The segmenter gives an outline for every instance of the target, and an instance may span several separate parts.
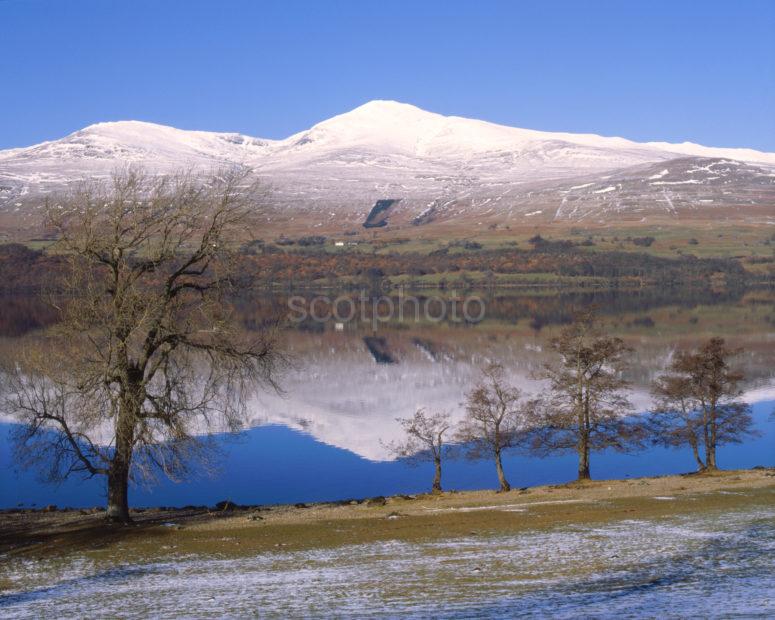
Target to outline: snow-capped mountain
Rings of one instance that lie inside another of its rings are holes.
[[[138,164],[155,174],[193,167],[206,171],[226,165],[247,165],[272,188],[274,221],[301,219],[309,226],[352,225],[362,224],[376,200],[395,200],[379,225],[418,225],[467,215],[520,222],[528,219],[599,219],[618,215],[628,219],[656,214],[674,215],[705,213],[714,208],[717,215],[775,218],[775,154],[745,149],[712,148],[689,143],[638,143],[622,138],[528,130],[428,112],[411,105],[389,101],[373,101],[283,140],[267,140],[235,134],[183,130],[137,121],[98,123],[61,139],[25,148],[0,151],[0,211],[20,217],[34,215],[42,194],[57,191],[82,178],[107,176],[125,164]]]
[[[537,164],[543,163],[550,168],[567,168],[573,170],[621,167],[637,163],[686,155],[727,158],[775,165],[775,153],[764,153],[748,149],[716,149],[693,144],[639,143],[616,137],[604,137],[596,135],[547,132],[508,127],[483,121],[431,113],[411,105],[390,101],[372,101],[348,113],[334,117],[276,144],[282,151],[302,160],[308,160],[320,155],[351,150],[390,154],[457,164],[477,157],[510,154],[514,164],[531,179],[556,175]]]

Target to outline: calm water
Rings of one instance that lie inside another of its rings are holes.
[[[225,499],[244,504],[265,504],[321,501],[429,491],[433,473],[429,465],[414,467],[396,461],[374,462],[347,450],[322,443],[307,433],[274,425],[252,429],[235,438],[224,438],[220,443],[224,458],[219,472],[214,475],[199,474],[191,481],[176,484],[166,479],[151,487],[134,487],[130,498],[133,505],[152,506],[212,505]],[[6,444],[2,445],[3,457],[0,491],[4,507],[53,504],[80,507],[104,504],[105,496],[102,480],[72,480],[55,487],[37,482],[33,473],[17,470]],[[693,471],[694,463],[689,450],[651,449],[641,453],[626,455],[610,452],[593,454],[592,473],[597,479],[660,475]],[[775,421],[770,417],[775,407],[775,400],[754,405],[756,423],[763,435],[742,445],[725,446],[719,450],[719,464],[725,468],[749,468],[759,465],[775,467]],[[566,482],[576,475],[576,458],[572,455],[538,459],[512,454],[503,461],[507,476],[513,487]],[[448,489],[497,488],[497,480],[492,463],[461,460],[446,463],[443,485]],[[0,428],[7,435],[8,425]]]
[[[261,393],[251,405],[251,418],[242,436],[216,439],[222,452],[220,471],[213,477],[201,475],[181,485],[163,481],[154,487],[132,489],[131,502],[136,505],[210,504],[227,498],[240,503],[271,503],[325,500],[427,490],[431,476],[427,467],[413,468],[390,460],[383,443],[400,436],[395,418],[410,416],[417,407],[447,409],[460,416],[463,396],[476,380],[480,366],[493,359],[508,368],[509,380],[531,394],[542,390],[533,373],[547,360],[546,343],[571,316],[571,308],[597,304],[612,333],[622,336],[635,350],[628,378],[632,383],[631,398],[640,411],[649,408],[649,385],[678,347],[693,346],[715,334],[746,351],[735,362],[746,373],[745,398],[755,404],[756,422],[763,436],[742,446],[725,446],[720,453],[721,467],[775,466],[775,419],[769,416],[775,406],[775,315],[772,292],[730,293],[645,291],[575,295],[493,295],[487,298],[486,320],[474,326],[451,322],[380,325],[375,332],[371,323],[308,323],[287,332],[286,345],[296,365],[280,379],[286,394]],[[32,472],[18,471],[13,462],[7,437],[10,425],[0,423],[0,506],[56,504],[60,506],[98,505],[105,500],[100,480],[71,480],[57,487],[39,483]],[[593,454],[593,476],[601,478],[664,474],[693,470],[689,452],[654,449],[634,455]],[[576,464],[572,454],[540,460],[511,455],[505,467],[513,487],[573,479]],[[16,298],[2,303],[6,311],[0,320],[0,355],[9,343],[20,342],[52,318],[34,299]],[[447,488],[465,489],[495,486],[492,464],[461,461],[447,464],[444,483]],[[256,323],[269,306],[282,306],[283,299],[245,301],[241,307],[246,326]]]

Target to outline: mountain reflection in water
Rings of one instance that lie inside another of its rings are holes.
[[[262,392],[255,397],[244,437],[221,442],[227,455],[219,484],[203,481],[182,485],[163,484],[157,491],[135,490],[136,503],[196,503],[223,499],[225,479],[234,481],[232,500],[248,502],[304,501],[422,490],[426,487],[425,473],[394,463],[371,463],[389,458],[383,444],[400,436],[396,418],[410,416],[418,407],[447,410],[460,417],[464,395],[478,378],[479,368],[491,360],[504,364],[511,382],[528,393],[539,393],[543,387],[534,374],[550,358],[545,345],[572,317],[574,309],[597,305],[609,332],[623,338],[634,350],[627,378],[632,382],[631,398],[640,412],[650,405],[649,386],[679,347],[693,347],[712,336],[721,336],[744,351],[735,364],[746,374],[745,395],[751,403],[775,399],[775,294],[766,290],[718,294],[706,291],[648,291],[569,294],[522,294],[498,292],[486,296],[487,318],[478,324],[423,322],[389,323],[372,330],[372,322],[350,322],[338,327],[334,321],[302,325],[286,331],[286,348],[295,365],[279,379],[285,394]],[[70,481],[58,490],[33,484],[30,473],[15,473],[10,461],[2,474],[2,505],[40,501],[68,504],[99,503],[99,492],[91,483],[79,486]],[[593,456],[593,474],[599,477],[666,473],[692,470],[691,460],[681,452],[652,452],[629,456]],[[52,321],[30,298],[15,298],[4,305],[10,312],[3,315],[0,354],[8,354],[6,346],[23,341],[26,326],[33,330]],[[539,462],[538,467],[512,456],[513,486],[567,480],[573,473],[572,458],[560,457]],[[491,487],[491,464],[451,464],[445,481],[458,488]],[[238,307],[243,323],[249,328],[261,325],[267,316],[282,309],[286,299],[278,296],[239,300]],[[775,443],[766,435],[752,448],[721,464],[728,467],[774,464]],[[773,424],[764,406],[757,407],[757,423],[768,432]],[[314,485],[305,484],[305,472],[316,472]],[[729,446],[730,454],[746,446]],[[1,458],[11,459],[4,445]]]

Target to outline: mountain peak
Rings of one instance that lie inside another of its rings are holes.
[[[370,150],[393,151],[415,154],[418,141],[428,134],[437,132],[448,117],[425,111],[413,105],[389,100],[373,100],[359,106],[352,110],[320,122],[308,130],[295,135],[284,141],[293,148],[302,147],[309,151],[309,144],[326,150],[339,148],[366,147]]]
[[[164,127],[172,129],[172,127],[146,121],[136,120],[130,120],[102,121],[91,124],[81,130],[82,131],[121,128],[160,128]]]
[[[421,122],[430,122],[448,118],[442,115],[427,111],[413,105],[391,100],[371,100],[349,111],[319,123],[315,127],[331,125],[339,125],[349,123],[369,123],[383,125],[394,125],[406,122],[414,123]]]
[[[414,105],[394,100],[375,99],[367,102],[353,109],[350,113],[364,111],[384,112],[399,111],[411,111],[420,112],[426,114],[430,114],[430,113]]]
[[[446,116],[426,110],[412,104],[391,100],[371,100],[353,109],[333,118],[372,118],[382,120],[389,119],[400,122],[403,119],[426,120],[455,118]]]

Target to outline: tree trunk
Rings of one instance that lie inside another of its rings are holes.
[[[495,452],[495,459],[496,467],[500,488],[500,492],[507,492],[511,489],[510,485],[506,479],[503,469],[502,465],[501,454],[500,450]]]
[[[588,439],[584,433],[580,439],[578,446],[578,455],[579,459],[578,468],[578,480],[591,480],[590,467],[590,458]]]
[[[716,455],[717,434],[716,415],[716,405],[714,401],[711,405],[709,420],[709,430],[708,439],[706,447],[706,470],[713,471],[717,470]]]
[[[435,457],[434,460],[435,471],[432,489],[433,493],[438,493],[442,492],[441,479],[441,457]]]
[[[578,457],[578,480],[587,480],[591,479],[589,462],[590,458],[589,441],[590,431],[589,402],[589,387],[585,392],[580,385],[579,392],[579,416],[578,414],[579,434],[577,447]]]
[[[579,431],[579,438],[577,446],[578,458],[578,480],[591,480],[590,467],[589,431],[585,414],[582,411]]]
[[[134,421],[135,417],[129,410],[129,406],[123,405],[120,410],[116,424],[115,448],[108,474],[107,504],[106,518],[111,521],[127,523],[131,521],[128,506],[128,483],[133,449]]]
[[[128,523],[131,521],[129,514],[128,503],[128,487],[129,469],[128,465],[120,464],[114,460],[111,465],[108,477],[108,500],[106,514],[106,518],[110,521]]]
[[[706,460],[705,471],[714,471],[718,469],[716,461],[716,445],[712,440],[706,448]]]
[[[698,445],[696,441],[692,441],[691,446],[693,451],[693,455],[697,464],[698,470],[700,472],[705,470],[706,466],[700,457],[699,452]]]

